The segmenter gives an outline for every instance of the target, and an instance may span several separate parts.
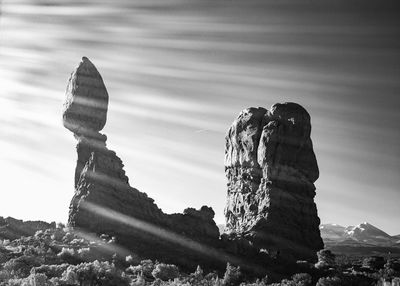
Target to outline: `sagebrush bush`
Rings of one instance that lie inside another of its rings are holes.
[[[172,280],[178,277],[179,275],[179,271],[177,266],[170,264],[169,264],[160,263],[156,264],[154,269],[152,272],[152,276],[157,279],[159,279],[165,281]]]
[[[323,249],[317,252],[318,261],[315,265],[315,266],[317,269],[333,267],[336,265],[335,260],[335,256],[331,251],[326,249]]]
[[[341,279],[338,277],[323,277],[319,279],[316,285],[317,286],[345,286],[342,283]]]
[[[296,286],[307,286],[311,285],[312,281],[312,277],[310,274],[306,273],[298,273],[292,276],[293,283],[294,281],[296,284]]]
[[[228,262],[226,268],[226,269],[223,280],[222,282],[224,286],[235,286],[240,284],[241,280],[241,276],[240,267],[236,267],[232,265]]]

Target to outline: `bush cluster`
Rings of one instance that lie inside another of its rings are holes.
[[[318,254],[318,261],[315,265],[301,260],[297,264],[298,273],[290,275],[279,282],[270,280],[268,276],[256,279],[250,278],[244,274],[239,266],[227,263],[225,273],[210,272],[206,274],[200,266],[191,273],[182,273],[176,265],[149,260],[140,260],[138,256],[133,253],[124,256],[111,252],[118,249],[115,244],[117,239],[104,235],[94,241],[83,238],[69,229],[62,226],[57,228],[37,232],[34,236],[17,239],[12,241],[0,240],[0,286],[13,286],[17,285],[32,286],[79,286],[83,285],[98,286],[151,286],[187,286],[191,285],[208,286],[314,286],[355,285],[359,286],[368,285],[384,285],[384,282],[400,286],[400,260],[375,256],[358,259],[347,257],[336,257],[330,250],[321,250]]]

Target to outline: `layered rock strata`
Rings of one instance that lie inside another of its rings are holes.
[[[249,241],[257,248],[275,255],[297,260],[315,260],[317,251],[323,247],[319,229],[320,221],[317,214],[317,209],[314,202],[315,190],[314,182],[318,179],[319,171],[310,136],[311,130],[310,117],[307,111],[299,105],[294,103],[274,104],[269,111],[263,108],[249,108],[242,111],[229,129],[226,139],[225,160],[225,171],[228,181],[227,205],[225,209],[226,223],[225,232],[231,237],[241,237]]]
[[[63,122],[65,127],[74,133],[75,137],[78,141],[77,148],[78,158],[75,173],[75,192],[70,205],[68,225],[79,230],[99,234],[107,234],[116,236],[117,242],[142,258],[150,258],[173,262],[181,265],[194,267],[202,261],[204,253],[202,246],[215,246],[219,240],[219,231],[213,219],[215,213],[211,208],[204,206],[199,210],[189,208],[182,214],[167,215],[160,210],[151,198],[131,186],[123,168],[122,160],[112,151],[107,148],[106,143],[107,137],[99,132],[104,126],[106,122],[108,99],[108,94],[102,78],[96,68],[85,56],[72,74],[67,87],[63,116]]]

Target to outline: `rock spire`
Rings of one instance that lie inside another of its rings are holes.
[[[64,107],[63,118],[64,126],[74,133],[75,137],[78,141],[77,148],[78,158],[75,173],[75,193],[71,201],[69,213],[68,225],[77,229],[98,234],[106,234],[115,236],[119,244],[142,258],[150,258],[194,268],[204,260],[203,255],[196,247],[200,245],[214,245],[218,243],[219,231],[213,219],[215,211],[204,205],[199,211],[192,208],[186,209],[183,214],[175,214],[169,215],[162,212],[150,197],[131,186],[123,168],[122,160],[112,151],[106,147],[106,136],[99,133],[106,123],[108,100],[108,94],[102,78],[96,68],[85,56],[69,79]]]
[[[225,171],[228,181],[227,203],[225,208],[226,224],[225,232],[231,236],[243,237],[252,242],[256,248],[265,250],[291,259],[302,260],[315,260],[317,251],[323,247],[319,229],[320,222],[314,201],[315,191],[314,182],[319,178],[319,171],[310,136],[311,131],[310,116],[304,108],[295,103],[273,104],[270,110],[262,108],[249,108],[242,111],[229,129],[226,138],[225,161]]]

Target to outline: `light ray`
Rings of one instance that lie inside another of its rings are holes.
[[[143,231],[180,246],[216,260],[223,262],[229,261],[235,265],[239,265],[244,268],[253,270],[253,271],[262,273],[266,270],[258,265],[253,264],[215,248],[203,244],[173,232],[172,231],[139,219],[125,215],[114,210],[89,202],[83,201],[79,206],[90,212],[104,218],[115,221],[137,230]]]

